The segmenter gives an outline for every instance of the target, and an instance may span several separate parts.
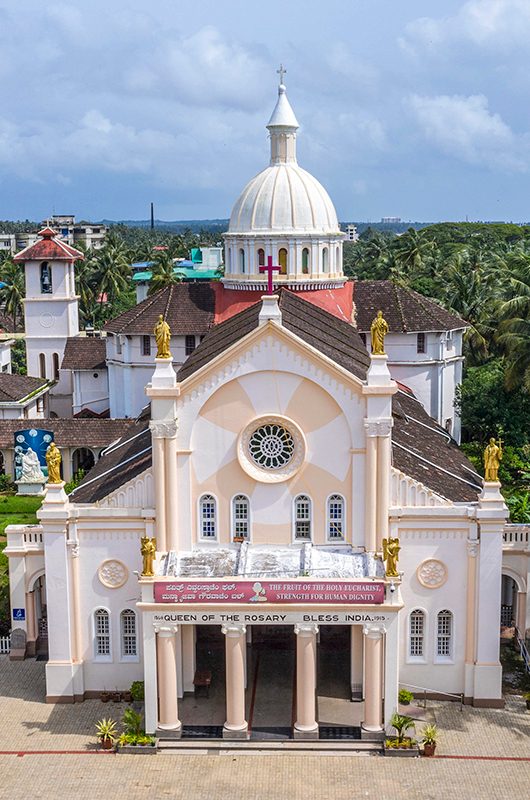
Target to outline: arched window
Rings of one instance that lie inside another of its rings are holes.
[[[278,263],[281,268],[280,274],[287,274],[288,254],[286,248],[280,248],[278,252]]]
[[[327,527],[328,539],[344,539],[345,533],[345,504],[344,499],[341,495],[335,494],[329,497],[327,503]]]
[[[425,613],[420,609],[415,609],[410,613],[409,620],[409,644],[408,653],[410,658],[423,658],[425,654],[424,649],[425,623]]]
[[[46,261],[41,263],[40,270],[41,293],[52,293],[52,272],[51,265]]]
[[[94,654],[96,658],[110,658],[111,653],[110,640],[110,617],[109,612],[105,609],[99,608],[94,613]]]
[[[228,256],[227,260],[228,264],[228,272],[233,272],[232,257],[232,253],[231,248],[228,248]]]
[[[322,270],[325,274],[329,272],[329,252],[327,247],[324,247],[322,253]]]
[[[306,495],[298,495],[294,501],[294,536],[295,540],[311,540],[312,516],[311,499]]]
[[[245,273],[245,253],[242,247],[239,250],[239,272],[241,273]]]
[[[335,260],[335,266],[334,271],[337,272],[339,271],[341,266],[340,263],[340,247],[338,246],[336,247]]]
[[[447,610],[441,610],[437,616],[437,627],[436,656],[440,659],[451,659],[453,652],[453,616],[451,611]]]
[[[309,274],[309,249],[307,248],[303,248],[302,253],[302,273],[305,274]]]
[[[39,369],[40,377],[42,378],[46,378],[46,363],[45,354],[40,352],[39,357]]]
[[[242,538],[246,540],[250,539],[250,506],[248,498],[244,495],[240,494],[234,497],[232,501],[232,534],[233,538]]]
[[[53,373],[54,380],[59,380],[59,370],[60,366],[59,361],[59,356],[57,353],[53,353],[52,357]]]
[[[259,248],[257,252],[258,262],[258,266],[264,266],[265,264],[265,252],[263,248]]]
[[[135,612],[131,609],[124,609],[120,615],[120,628],[121,650],[121,659],[136,658],[138,654],[137,645],[136,616]]]
[[[206,494],[201,497],[199,503],[199,534],[202,539],[215,539],[217,535],[216,514],[216,500],[212,495]]]

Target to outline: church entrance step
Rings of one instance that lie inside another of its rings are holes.
[[[347,755],[358,754],[370,755],[383,754],[383,741],[361,740],[291,740],[223,740],[215,739],[191,740],[159,739],[159,752],[163,754],[175,755],[192,754],[218,755],[236,752],[240,754],[256,754],[261,752],[294,754],[293,753]]]

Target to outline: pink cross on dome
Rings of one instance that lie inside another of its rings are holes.
[[[273,266],[273,261],[272,256],[268,256],[267,265],[259,267],[259,273],[267,273],[268,277],[267,294],[271,295],[273,292],[273,271],[281,272],[281,266]]]

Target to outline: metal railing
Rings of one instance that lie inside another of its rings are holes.
[[[427,706],[427,694],[442,695],[453,699],[459,701],[459,710],[462,711],[464,704],[464,693],[451,693],[441,690],[404,683],[400,681],[400,686],[402,686],[410,689],[419,690],[423,693],[423,706],[425,710]],[[414,695],[417,700],[416,691],[415,690]]]
[[[515,637],[519,651],[521,657],[525,665],[525,671],[530,675],[530,656],[526,642],[524,637],[521,633],[519,629],[515,626]]]

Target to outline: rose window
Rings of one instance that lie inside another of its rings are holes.
[[[257,481],[268,483],[276,483],[288,480],[294,476],[303,465],[306,451],[306,446],[303,434],[299,427],[293,420],[282,416],[271,415],[257,418],[247,424],[239,435],[237,447],[237,454],[240,465],[247,474]]]
[[[286,428],[278,424],[270,423],[260,427],[250,436],[248,447],[251,458],[260,467],[273,470],[285,467],[292,459],[295,449],[295,443],[292,435]]]

